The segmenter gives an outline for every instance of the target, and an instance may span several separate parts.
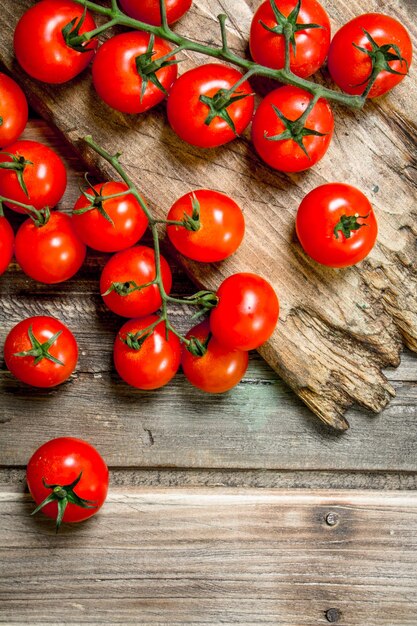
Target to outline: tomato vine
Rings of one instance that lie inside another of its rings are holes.
[[[167,334],[172,331],[188,349],[194,354],[201,354],[201,347],[195,340],[187,338],[177,331],[170,321],[168,314],[168,303],[196,306],[199,310],[194,317],[198,317],[216,306],[218,302],[216,294],[210,291],[203,290],[185,298],[175,298],[167,293],[162,279],[160,245],[157,224],[166,221],[156,219],[120,162],[121,153],[111,154],[97,144],[91,136],[86,136],[84,140],[90,148],[111,165],[127,186],[126,194],[132,194],[139,203],[148,220],[152,236],[155,255],[155,278],[146,284],[134,287],[135,291],[156,284],[162,300],[161,314],[156,321],[149,326],[141,330],[139,336],[128,336],[128,345],[133,348],[139,349],[144,340],[157,324],[164,322]]]
[[[160,0],[160,8],[162,20],[162,26],[154,26],[130,17],[121,11],[116,0],[112,0],[111,7],[105,7],[90,0],[75,0],[75,2],[94,13],[102,15],[109,19],[106,23],[93,30],[80,35],[77,30],[67,35],[66,42],[72,47],[76,49],[114,26],[124,26],[149,33],[178,46],[171,51],[170,57],[182,51],[190,51],[228,62],[245,70],[245,79],[253,75],[263,76],[277,81],[281,83],[298,87],[307,91],[317,97],[323,97],[331,101],[356,109],[361,109],[366,101],[366,95],[351,95],[331,89],[298,76],[291,71],[289,63],[290,46],[293,34],[291,29],[283,28],[283,34],[286,44],[286,62],[283,69],[272,69],[244,58],[234,53],[230,48],[228,42],[226,24],[228,16],[224,14],[218,15],[222,46],[212,46],[199,43],[178,34],[171,29],[167,21],[165,0]]]

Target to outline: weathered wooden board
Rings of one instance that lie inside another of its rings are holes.
[[[342,437],[329,435],[328,429],[312,417],[310,412],[256,353],[252,354],[249,370],[243,382],[231,393],[221,397],[209,398],[188,385],[181,375],[172,384],[159,392],[150,393],[133,391],[119,380],[112,367],[111,350],[115,334],[122,322],[104,307],[98,294],[98,277],[106,256],[91,253],[85,266],[76,278],[63,285],[50,287],[31,282],[14,263],[0,281],[0,346],[11,327],[27,315],[48,312],[59,317],[73,329],[80,343],[80,360],[75,377],[67,384],[51,392],[30,389],[14,380],[1,362],[0,381],[1,465],[24,466],[33,450],[49,436],[75,435],[86,438],[99,447],[111,467],[148,468],[168,467],[205,469],[210,484],[215,484],[216,477],[210,474],[210,468],[279,470],[263,482],[257,471],[251,483],[240,477],[237,484],[294,485],[372,486],[376,488],[406,486],[401,477],[391,473],[400,471],[415,472],[417,443],[417,372],[415,355],[407,352],[399,369],[389,371],[388,376],[398,393],[392,404],[376,419],[363,409],[351,410],[348,415],[355,427]],[[23,137],[51,144],[65,159],[69,174],[69,183],[61,208],[65,209],[73,204],[82,180],[82,167],[71,149],[43,122],[31,121]],[[190,293],[192,286],[182,273],[175,271],[174,286],[177,293]],[[346,472],[372,472],[372,483],[361,477],[352,482]],[[179,311],[175,321],[184,330],[187,326],[188,312]],[[175,477],[163,479],[175,484],[191,480],[177,473]],[[324,472],[318,483],[314,483],[311,471]],[[344,471],[339,480],[328,472]],[[391,472],[382,478],[377,472]],[[222,476],[216,480],[225,481],[228,477]],[[21,219],[13,216],[16,225]]]
[[[129,117],[109,110],[95,95],[88,72],[69,85],[48,87],[31,81],[16,66],[12,52],[12,33],[16,21],[31,2],[27,0],[1,0],[0,29],[0,57],[25,87],[35,108],[58,127],[91,164],[94,160],[79,140],[89,132],[110,151],[123,150],[125,166],[161,217],[177,197],[192,188],[211,187],[231,194],[244,208],[247,221],[247,235],[241,250],[229,261],[211,268],[187,263],[188,269],[198,283],[215,288],[224,276],[236,271],[253,270],[271,279],[281,299],[282,310],[279,328],[261,353],[318,416],[339,429],[348,427],[342,412],[354,401],[376,412],[384,407],[394,391],[380,370],[384,366],[397,365],[403,340],[413,351],[417,349],[416,213],[415,104],[417,93],[414,68],[408,79],[390,95],[382,100],[368,104],[365,111],[356,113],[336,110],[336,132],[332,147],[323,161],[309,173],[290,177],[271,171],[258,160],[251,147],[248,136],[222,149],[206,152],[191,147],[178,140],[166,123],[163,107],[140,117]],[[376,209],[380,227],[379,243],[369,259],[358,268],[336,271],[322,268],[308,260],[293,237],[294,215],[303,195],[317,185],[335,178],[356,185],[368,194]],[[233,15],[229,28],[232,47],[244,52],[254,0],[195,0],[193,9],[177,28],[197,39],[218,40],[216,14],[226,11]],[[399,4],[381,0],[368,0],[366,11],[381,10],[400,18],[416,39],[417,27],[413,18],[414,0]],[[331,0],[325,3],[335,27],[364,10],[363,2]],[[188,57],[181,66],[182,72],[197,61]],[[99,162],[102,173],[110,175],[109,169]]]
[[[184,490],[128,490],[112,489],[105,506],[98,516],[78,527],[64,525],[59,535],[55,535],[51,521],[42,516],[28,517],[33,505],[29,496],[10,490],[0,492],[0,622],[10,624],[125,624],[261,624],[279,626],[315,626],[333,621],[344,626],[414,626],[417,622],[417,494],[337,491],[333,494],[301,491],[192,489]],[[327,523],[329,513],[333,514],[333,527]]]

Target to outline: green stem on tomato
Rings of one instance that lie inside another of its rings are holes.
[[[171,225],[184,226],[184,221],[176,220],[171,220],[157,219],[156,218],[155,223],[165,224],[166,225]]]
[[[3,203],[14,205],[24,209],[37,226],[45,225],[49,219],[50,215],[50,210],[46,206],[43,210],[38,210],[32,205],[26,204],[0,195],[0,217],[3,213],[2,207]]]
[[[118,25],[118,20],[115,18],[91,31],[86,32],[82,35],[79,35],[70,39],[71,46],[76,46],[85,42],[87,42],[105,32],[114,26]]]
[[[104,7],[89,0],[74,0],[76,2],[94,13],[98,13],[107,17],[110,21],[102,27],[100,33],[115,25],[123,26],[153,34],[179,47],[183,50],[191,51],[225,61],[241,68],[252,74],[266,77],[282,83],[298,87],[314,95],[320,88],[321,96],[331,101],[339,103],[352,108],[359,109],[363,107],[366,100],[362,95],[351,95],[322,86],[295,75],[289,68],[289,61],[287,61],[283,69],[271,69],[244,58],[231,51],[227,44],[226,22],[227,16],[218,15],[222,40],[222,46],[212,46],[199,43],[182,36],[171,30],[166,22],[165,1],[161,0],[162,26],[150,25],[125,15],[118,7]],[[89,32],[77,37],[78,44],[89,40]],[[286,56],[289,60],[289,46]]]
[[[320,90],[319,88],[314,95],[314,96],[310,101],[308,105],[300,117],[296,120],[300,125],[303,128],[309,115],[318,101],[322,96],[321,88]]]
[[[288,29],[286,26],[283,33],[285,45],[285,61],[284,70],[289,73],[291,73],[290,64],[290,51],[291,41],[292,29]]]

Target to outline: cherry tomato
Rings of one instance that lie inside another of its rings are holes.
[[[242,211],[235,201],[226,195],[215,191],[202,189],[186,194],[177,200],[171,208],[167,216],[167,220],[184,221],[184,215],[190,216],[189,227],[174,225],[168,226],[167,231],[170,240],[176,249],[185,256],[194,260],[202,262],[216,262],[224,260],[235,252],[241,243],[244,235],[245,223]],[[199,216],[197,220],[198,230],[192,230],[193,224],[196,225],[193,215],[193,204],[197,209]]]
[[[37,506],[35,512],[41,510],[48,517],[56,520],[57,531],[62,521],[69,522],[78,522],[86,519],[96,514],[106,500],[109,480],[108,468],[98,451],[91,445],[85,441],[69,437],[61,437],[46,442],[34,452],[27,466],[27,483],[31,494]]]
[[[295,19],[289,22],[294,25],[293,29],[295,44],[290,47],[290,68],[296,75],[305,78],[315,73],[323,65],[328,53],[330,42],[330,22],[326,12],[317,0],[302,0],[298,16],[293,15]],[[266,0],[259,7],[252,20],[250,35],[250,50],[252,57],[256,63],[276,69],[284,69],[285,61],[285,42],[284,35],[267,29],[277,29],[282,31],[272,8],[270,0]],[[296,11],[297,0],[275,0],[276,6],[281,15],[286,18]],[[309,25],[316,24],[318,28],[309,27],[298,30],[298,25]]]
[[[371,204],[364,194],[356,188],[346,184],[338,183],[329,183],[316,188],[306,195],[299,207],[296,219],[296,230],[299,241],[307,254],[318,263],[332,267],[344,267],[353,265],[364,259],[373,247],[377,236],[377,222]]]
[[[162,387],[170,381],[176,373],[179,367],[181,359],[181,345],[177,336],[169,330],[167,340],[165,322],[158,322],[148,336],[143,341],[143,338],[148,332],[142,333],[147,327],[157,322],[158,316],[153,315],[143,318],[130,320],[123,325],[116,339],[114,346],[114,361],[116,369],[121,378],[131,386],[144,390],[150,390]],[[125,343],[127,340],[133,341],[131,348]]]
[[[162,57],[170,53],[171,48],[165,41],[158,37],[154,38],[152,49],[148,52],[151,36],[147,33],[134,31],[117,35],[106,41],[99,49],[93,63],[92,72],[94,86],[101,99],[111,107],[124,113],[135,114],[145,112],[163,100],[177,77],[177,64],[167,64],[156,72],[152,72],[152,64]],[[166,63],[176,59],[173,55]],[[154,83],[155,77],[160,86]]]
[[[323,157],[329,146],[333,133],[334,121],[332,112],[325,98],[320,98],[308,115],[306,121],[297,128],[292,123],[300,118],[312,99],[312,95],[305,91],[293,86],[284,86],[273,91],[266,96],[257,109],[252,126],[252,139],[256,150],[261,158],[272,168],[285,172],[300,172],[313,166]],[[279,136],[291,127],[294,128],[294,138],[272,139]],[[286,118],[285,123],[280,117],[277,110]],[[317,132],[322,135],[309,134],[309,131]]]
[[[204,346],[207,342],[205,355],[201,356],[195,356],[188,350],[183,351],[181,364],[184,373],[189,382],[198,388],[210,393],[223,393],[237,385],[243,377],[247,369],[248,363],[248,352],[228,348],[222,345],[215,337],[211,336],[209,323],[207,319],[193,328],[186,334],[188,339],[194,338],[200,341]]]
[[[161,25],[160,4],[160,0],[120,0],[120,4],[123,11],[128,15],[133,18],[148,24],[157,25]],[[188,11],[192,4],[192,0],[165,0],[166,11],[168,23],[171,24],[178,20]]]
[[[85,196],[81,195],[74,206],[73,221],[77,233],[84,243],[93,249],[108,252],[118,251],[132,246],[143,236],[148,224],[148,220],[139,203],[132,194],[124,194],[128,189],[126,184],[119,182],[109,182],[96,185],[92,188],[88,189],[86,193],[94,197],[94,203],[90,202]],[[123,194],[118,197],[104,201],[100,198],[115,194]],[[82,212],[90,206],[91,210]]]
[[[368,94],[368,98],[376,97],[386,93],[404,79],[412,60],[412,45],[410,37],[405,28],[394,18],[379,13],[368,13],[355,18],[343,26],[336,34],[331,43],[328,59],[328,65],[331,76],[337,85],[344,91],[350,94],[363,94],[373,70],[373,53],[377,53],[382,68]],[[392,46],[387,49],[377,52],[378,47],[383,47],[388,45]],[[391,72],[384,68],[388,68],[401,74]]]
[[[21,140],[7,147],[6,152],[0,153],[0,195],[22,203],[32,205],[38,210],[48,207],[53,209],[60,200],[65,192],[67,179],[65,167],[60,157],[50,147],[34,141]],[[27,212],[20,207],[9,202],[4,202],[8,207],[20,213]],[[11,163],[12,161],[17,169],[2,169],[2,163]],[[21,176],[28,193],[26,194],[18,177]]]
[[[235,101],[218,111],[217,116],[215,110],[211,111],[210,106],[216,108],[225,91],[230,89],[242,78],[242,74],[234,68],[220,64],[210,63],[190,70],[183,74],[174,84],[168,97],[167,106],[168,120],[175,133],[182,139],[192,145],[206,148],[219,146],[229,142],[242,133],[251,121],[254,108],[254,100],[251,87],[248,81],[244,81],[232,94],[232,98],[247,94],[244,98]],[[201,100],[209,99],[211,105]],[[226,120],[225,116],[229,118],[229,124]]]
[[[162,303],[158,286],[154,285],[139,290],[136,288],[155,279],[155,254],[153,249],[145,246],[137,246],[118,253],[111,257],[103,269],[100,282],[100,292],[103,296],[103,300],[110,310],[119,315],[132,318],[146,316],[160,308]],[[170,292],[172,284],[172,277],[170,268],[165,258],[161,255],[160,260],[163,285],[166,293]]]
[[[15,242],[15,254],[17,262],[25,273],[34,280],[47,284],[53,284],[65,281],[72,277],[80,268],[84,261],[86,253],[85,246],[78,237],[74,229],[70,216],[60,212],[52,212],[46,225],[37,226],[30,217],[18,229]]]
[[[222,345],[239,350],[250,350],[258,347],[266,341],[272,334],[277,324],[279,312],[279,302],[274,290],[268,281],[255,274],[249,273],[237,273],[224,280],[217,291],[219,302],[217,306],[212,310],[210,318],[210,328],[213,335]]]
[[[23,320],[13,327],[7,336],[4,347],[4,356],[7,367],[16,378],[25,383],[36,387],[47,388],[54,387],[66,381],[74,371],[77,363],[78,349],[76,341],[71,331],[61,322],[55,318],[47,316],[35,316]]]
[[[17,83],[6,74],[0,73],[0,147],[8,146],[16,141],[23,131],[26,125],[28,118],[28,106],[26,98],[23,92]]]
[[[83,46],[83,51],[78,51],[67,44],[64,37],[63,30],[71,21],[76,20],[73,29],[78,26],[83,15],[84,7],[70,0],[41,0],[27,10],[17,24],[14,35],[14,48],[17,59],[22,68],[33,78],[47,83],[58,84],[69,81],[85,69],[92,59],[97,45],[97,40],[93,40]],[[87,12],[84,20],[79,30],[79,34],[94,30],[96,26],[91,14]]]
[[[4,273],[8,267],[13,255],[14,243],[14,235],[13,230],[6,218],[0,215],[0,276]]]

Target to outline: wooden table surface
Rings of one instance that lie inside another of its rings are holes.
[[[417,356],[405,352],[400,367],[387,373],[397,395],[387,409],[377,416],[357,408],[348,412],[351,429],[342,435],[328,430],[256,354],[252,355],[247,376],[233,392],[211,399],[189,386],[181,374],[167,387],[151,394],[133,390],[120,382],[111,365],[112,341],[121,321],[101,304],[97,280],[105,256],[91,253],[78,278],[53,288],[32,282],[13,264],[0,281],[0,345],[11,327],[25,316],[46,311],[76,328],[81,351],[78,369],[68,383],[52,391],[37,391],[17,383],[0,363],[0,624],[261,624],[299,626],[318,624],[407,626],[417,624],[417,462]],[[29,517],[33,504],[24,484],[24,467],[35,448],[49,438],[65,435],[84,437],[97,447],[111,468],[111,486],[107,503],[96,517],[78,526],[65,525],[57,536],[52,522],[41,515]],[[83,168],[69,147],[41,120],[32,120],[24,136],[51,144],[64,156],[70,172],[69,186],[60,208],[69,209],[78,193]],[[185,275],[176,268],[174,286],[177,293],[193,292]],[[186,328],[186,318],[177,311],[179,325]]]

